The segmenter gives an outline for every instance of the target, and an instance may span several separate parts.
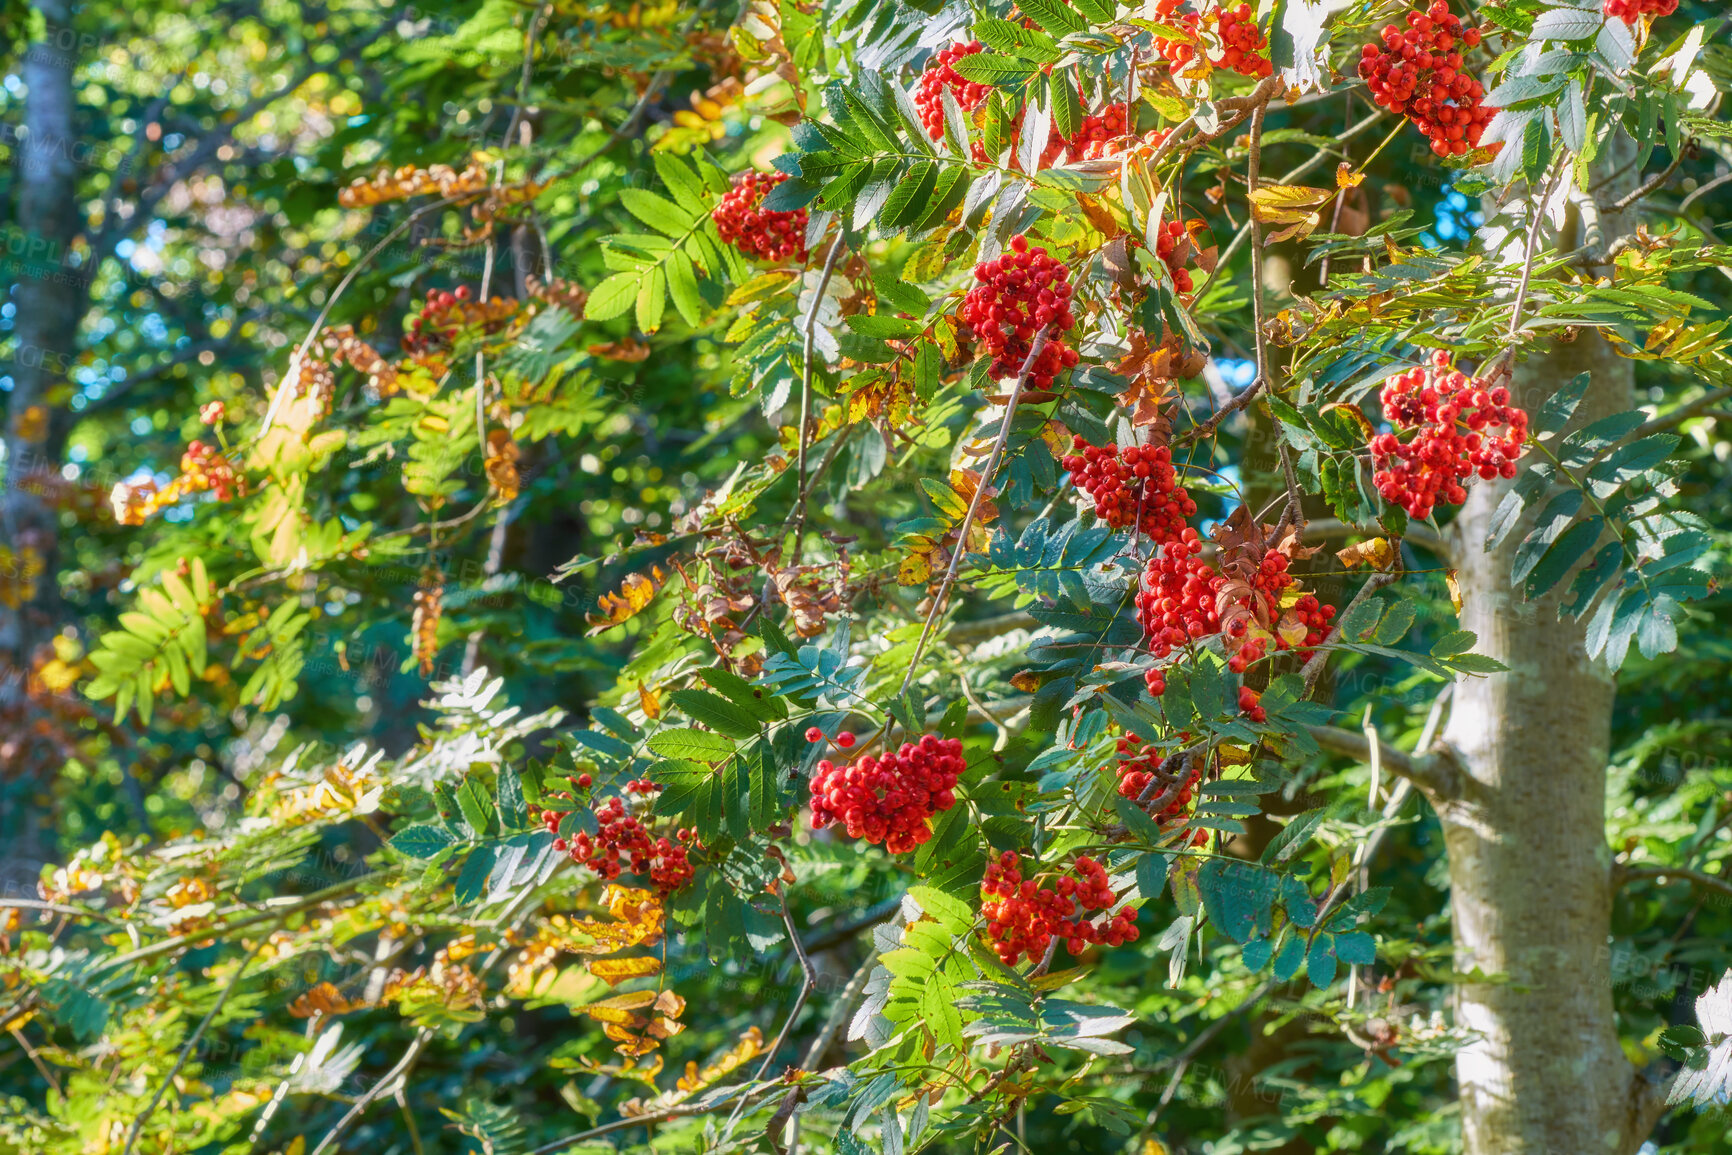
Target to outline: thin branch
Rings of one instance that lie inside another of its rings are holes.
[[[1147,1124],[1152,1125],[1160,1113],[1174,1097],[1193,1058],[1237,1016],[1258,1003],[1272,990],[1275,984],[1274,979],[1267,979],[1242,1002],[1212,1022],[1197,1035],[1175,1059],[1175,1069],[1157,1105],[1148,1117]]]
[[[794,520],[793,564],[799,564],[802,538],[806,520],[808,499],[807,468],[810,411],[812,397],[813,357],[817,317],[845,240],[845,230],[839,226],[837,234],[830,247],[804,322],[802,377],[798,439],[798,490]]]
[[[945,575],[931,605],[899,692],[905,692],[913,680],[918,664],[938,616],[942,613],[963,556],[967,551],[968,538],[980,506],[994,476],[1009,437],[1018,404],[1035,364],[1046,346],[1050,326],[1043,325],[1036,333],[1008,400],[1002,424],[967,510]]]
[[[766,1052],[764,1060],[757,1073],[754,1081],[762,1081],[777,1052],[785,1041],[811,993],[816,987],[817,973],[794,925],[787,901],[786,887],[779,894],[782,919],[792,947],[795,952],[803,972],[803,983],[781,1030]]]
[[[1195,296],[1201,296],[1249,235],[1252,221],[1248,219],[1237,231],[1225,249],[1220,250],[1214,268],[1196,291]],[[1318,150],[1306,161],[1282,176],[1277,183],[1288,186],[1304,177],[1332,156],[1341,155],[1331,150]],[[1336,139],[1336,143],[1344,143],[1379,121],[1386,114],[1380,108],[1358,122]]]
[[[406,1078],[408,1072],[433,1037],[434,1032],[427,1028],[422,1028],[394,1067],[357,1098],[351,1108],[327,1134],[313,1150],[312,1155],[324,1155],[360,1117],[370,1105],[393,1087],[397,1079]]]
[[[1639,201],[1662,187],[1675,173],[1684,159],[1685,150],[1681,148],[1668,167],[1611,205],[1609,211],[1618,212],[1626,210]]]
[[[52,1070],[44,1062],[37,1051],[31,1044],[19,1026],[9,1027],[9,1032],[45,1081],[56,1095],[64,1095],[62,1087]]]
[[[1701,185],[1687,195],[1680,204],[1677,211],[1681,215],[1686,214],[1693,203],[1707,193],[1732,181],[1732,170]]]
[[[1382,765],[1396,774],[1411,781],[1435,800],[1445,800],[1457,797],[1461,789],[1462,774],[1454,757],[1447,747],[1429,753],[1410,755],[1384,745],[1381,750]],[[1370,743],[1363,733],[1332,726],[1316,724],[1305,727],[1314,740],[1324,749],[1363,761],[1370,761]]]
[[[1351,536],[1383,536],[1383,531],[1374,527],[1363,527],[1350,524],[1334,518],[1321,518],[1307,523],[1307,532],[1314,537],[1326,540],[1341,540]],[[1402,541],[1447,560],[1451,557],[1450,548],[1441,536],[1428,524],[1410,521],[1402,536]]]
[[[1393,570],[1375,573],[1363,583],[1349,604],[1335,619],[1336,625],[1330,640],[1339,639],[1341,625],[1366,598],[1378,590],[1393,583],[1399,577],[1399,571]],[[1327,662],[1329,651],[1320,649],[1308,660],[1302,670],[1304,685],[1303,698],[1307,699],[1311,696]]]
[[[202,929],[177,936],[112,957],[97,967],[100,971],[152,958],[187,944],[217,938],[262,922],[277,921],[347,894],[367,883],[387,876],[390,871],[377,871],[335,884],[289,904],[228,922],[221,926]]]
[[[1547,179],[1544,183],[1540,196],[1533,202],[1524,260],[1506,339],[1510,344],[1502,357],[1513,359],[1515,342],[1520,330],[1521,316],[1529,289],[1541,227],[1542,215],[1555,190],[1554,179]],[[1567,165],[1559,164],[1558,177],[1569,171]]]
[[[1674,866],[1629,866],[1621,865],[1616,868],[1615,881],[1616,885],[1638,880],[1661,879],[1672,881],[1688,881],[1694,885],[1732,897],[1732,880],[1691,868]]]
[[[336,303],[359,274],[382,252],[416,221],[426,214],[450,206],[462,197],[443,197],[413,210],[347,271],[317,315],[306,337],[291,357],[287,371],[275,390],[260,428],[253,436],[254,441],[263,437],[270,429],[291,385],[298,376],[301,364],[322,330],[325,322]]]
[[[242,980],[248,967],[269,937],[261,935],[238,965],[232,978],[223,988],[214,1004],[182,1046],[173,1065],[146,1107],[135,1120],[123,1149],[122,1155],[131,1155],[140,1134],[198,1043]]]
[[[1650,420],[1628,435],[1620,444],[1635,440],[1655,432],[1671,429],[1705,412],[1732,396],[1732,387],[1722,387]]]
[[[506,148],[511,147],[524,113],[533,72],[535,42],[550,5],[544,2],[539,4],[532,15],[525,33],[524,46],[524,58],[520,73],[517,97],[512,116],[508,124],[503,143]]]
[[[725,1095],[722,1099],[705,1102],[689,1102],[676,1105],[660,1111],[622,1118],[552,1142],[529,1151],[525,1155],[553,1155],[585,1141],[631,1128],[642,1127],[675,1118],[707,1113],[715,1110],[728,1100]],[[780,1089],[780,1083],[746,1090],[746,1083],[733,1090],[741,1093],[742,1103],[749,1106],[760,1102]]]
[[[99,920],[114,924],[122,924],[124,920],[115,918],[101,912],[78,906],[17,897],[7,897],[0,900],[0,911],[11,909],[28,909],[63,914],[74,918]]]
[[[973,643],[995,638],[1015,630],[1030,630],[1038,628],[1040,624],[1028,611],[1015,611],[996,616],[953,623],[947,636],[953,641],[961,643]]]

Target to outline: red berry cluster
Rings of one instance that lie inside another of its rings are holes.
[[[1185,0],[1158,0],[1154,19],[1158,22],[1181,31],[1184,36],[1171,38],[1157,36],[1154,41],[1157,52],[1168,61],[1171,68],[1180,69],[1196,57],[1199,34],[1205,20],[1215,24],[1223,46],[1222,55],[1209,59],[1212,65],[1252,77],[1266,77],[1273,74],[1272,62],[1267,54],[1268,38],[1258,30],[1251,5],[1244,3],[1232,7],[1216,4],[1202,12],[1179,10]]]
[[[1221,625],[1215,593],[1222,580],[1218,572],[1198,556],[1202,544],[1196,530],[1188,527],[1175,539],[1167,542],[1147,563],[1137,598],[1137,617],[1151,652],[1158,659],[1165,658],[1177,647],[1218,633]],[[1164,672],[1155,668],[1144,675],[1151,695],[1160,696],[1165,690]]]
[[[983,935],[1006,965],[1014,966],[1023,957],[1039,961],[1054,938],[1066,940],[1071,955],[1080,955],[1091,944],[1119,945],[1137,939],[1136,912],[1130,906],[1098,924],[1088,919],[1088,912],[1110,908],[1116,900],[1104,867],[1086,855],[1077,857],[1072,875],[1060,876],[1055,889],[1041,886],[1032,878],[1024,878],[1019,854],[1006,850],[997,862],[988,864],[982,886],[982,913],[987,921]]]
[[[1273,64],[1267,52],[1269,40],[1258,28],[1250,4],[1241,3],[1234,8],[1218,7],[1213,13],[1224,48],[1222,57],[1213,61],[1218,67],[1223,67],[1249,77],[1262,78],[1273,75]]]
[[[1030,247],[1024,235],[1013,237],[1009,252],[975,267],[976,286],[965,296],[959,317],[976,334],[993,358],[991,372],[996,377],[1017,376],[1027,358],[1037,331],[1046,326],[1049,340],[1031,369],[1028,385],[1037,389],[1048,389],[1059,372],[1077,364],[1077,352],[1066,345],[1061,336],[1075,324],[1071,308],[1072,290],[1066,265],[1040,247]]]
[[[1238,697],[1240,712],[1250,721],[1260,723],[1267,721],[1267,713],[1260,704],[1260,694],[1248,687],[1241,686]]]
[[[1203,224],[1200,220],[1183,221],[1175,219],[1161,224],[1156,240],[1156,254],[1167,267],[1178,293],[1189,294],[1196,288],[1188,265],[1194,265],[1198,252],[1192,232]]]
[[[1186,531],[1186,519],[1196,513],[1198,507],[1178,481],[1167,446],[1098,447],[1089,444],[1082,436],[1074,436],[1075,453],[1062,458],[1063,467],[1071,473],[1073,483],[1092,497],[1097,516],[1111,528],[1120,529],[1134,525],[1157,544],[1176,539]]]
[[[519,308],[518,302],[494,296],[486,301],[472,300],[468,286],[460,286],[454,290],[434,290],[428,293],[420,311],[411,318],[409,324],[410,333],[402,339],[403,348],[411,354],[427,353],[449,346],[463,326],[473,324],[486,325],[490,331],[506,322]]]
[[[1407,15],[1408,31],[1390,23],[1382,32],[1384,48],[1372,42],[1363,46],[1358,72],[1365,79],[1377,105],[1406,116],[1432,141],[1433,151],[1439,155],[1461,155],[1478,146],[1482,134],[1496,110],[1483,105],[1484,86],[1463,70],[1463,57],[1457,42],[1470,48],[1478,45],[1482,36],[1477,28],[1463,28],[1461,20],[1449,12],[1445,0],[1434,0],[1427,11],[1413,10]]]
[[[1127,734],[1117,741],[1119,795],[1134,801],[1140,799],[1152,780],[1165,757],[1158,748],[1144,745],[1136,734]],[[1193,759],[1189,773],[1172,799],[1158,813],[1151,816],[1158,824],[1183,818],[1189,810],[1201,768],[1200,760]]]
[[[1129,129],[1126,103],[1120,102],[1108,106],[1100,113],[1086,115],[1074,136],[1063,137],[1054,128],[1041,162],[1044,168],[1058,162],[1062,156],[1064,164],[1101,159],[1124,150]]]
[[[460,303],[470,299],[470,291],[467,286],[460,286],[455,290],[434,290],[428,293],[420,311],[409,320],[410,335],[403,338],[402,344],[410,353],[423,352],[435,347],[447,345],[457,336],[460,320],[447,315]]]
[[[1417,435],[1405,444],[1393,433],[1380,433],[1369,443],[1377,471],[1373,480],[1385,500],[1401,506],[1415,519],[1425,519],[1439,501],[1459,505],[1467,496],[1462,483],[1476,473],[1483,479],[1515,476],[1517,461],[1524,452],[1529,418],[1524,410],[1510,404],[1508,389],[1448,368],[1448,355],[1439,350],[1428,367],[1416,368],[1387,380],[1380,394],[1385,414],[1394,424],[1419,427]]]
[[[215,446],[195,440],[189,442],[180,461],[180,467],[186,489],[193,492],[208,490],[214,491],[219,501],[228,502],[241,486],[232,464]]]
[[[819,762],[811,783],[813,829],[821,829],[833,823],[843,824],[851,837],[882,844],[891,854],[911,851],[931,838],[930,817],[955,805],[954,787],[965,765],[959,740],[926,735],[917,743],[906,743],[894,755],[878,758],[866,754],[851,764],[838,765],[827,759]]]
[[[643,819],[627,812],[623,799],[614,796],[595,811],[599,831],[594,835],[581,831],[568,840],[556,837],[553,849],[571,854],[571,858],[607,880],[615,880],[628,865],[631,873],[648,876],[658,891],[666,896],[689,882],[694,873],[685,843],[695,838],[695,831],[680,827],[672,840],[664,836],[653,839]],[[649,780],[633,780],[624,787],[627,793],[651,796],[662,788]],[[567,812],[546,810],[541,817],[548,830],[556,834]],[[573,780],[575,786],[586,789],[592,781],[587,773]]]
[[[943,138],[944,125],[943,90],[949,89],[963,112],[971,112],[988,98],[992,90],[991,86],[968,81],[953,68],[954,61],[985,50],[984,44],[978,41],[958,41],[934,54],[927,63],[918,80],[914,101],[923,126],[934,141]],[[975,159],[984,161],[984,150],[977,141],[974,147]]]
[[[765,210],[760,207],[768,192],[787,179],[784,173],[763,174],[753,171],[736,178],[734,185],[718,202],[711,214],[720,237],[746,255],[774,262],[792,259],[804,264],[808,255],[805,240],[808,216],[805,209],[785,211]]]
[[[1180,7],[1186,0],[1158,0],[1153,18],[1158,23],[1181,30],[1186,35],[1182,38],[1154,37],[1154,47],[1175,71],[1196,57],[1196,39],[1201,21],[1199,14],[1193,11],[1179,11]]]
[[[1670,15],[1676,11],[1678,0],[1604,0],[1603,11],[1606,16],[1619,19],[1632,26],[1639,22],[1644,16],[1651,15],[1657,17]]]
[[[1195,530],[1187,528],[1179,538],[1169,541],[1147,562],[1137,598],[1137,617],[1152,656],[1163,660],[1177,647],[1220,633],[1230,670],[1239,674],[1264,657],[1272,638],[1277,650],[1296,650],[1303,656],[1327,637],[1336,608],[1321,604],[1313,594],[1303,594],[1284,613],[1278,609],[1284,593],[1294,583],[1286,554],[1268,549],[1250,574],[1229,577],[1198,557],[1202,545]],[[1150,694],[1159,698],[1165,691],[1165,672],[1157,667],[1144,674]]]
[[[1296,582],[1289,572],[1290,559],[1280,551],[1270,550],[1264,553],[1245,583],[1250,589],[1224,611],[1224,633],[1229,669],[1240,674],[1264,657],[1271,635],[1279,650],[1298,650],[1301,657],[1309,656],[1309,650],[1327,638],[1335,607],[1322,605],[1313,594],[1302,594],[1278,621],[1277,611],[1285,591]],[[1273,633],[1252,630],[1253,623],[1275,623]]]
[[[216,400],[208,403],[199,409],[199,420],[205,425],[210,426],[220,423],[226,418],[226,407],[224,401]]]

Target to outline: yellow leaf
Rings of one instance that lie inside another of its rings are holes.
[[[659,718],[661,714],[660,696],[659,692],[641,684],[637,689],[640,705],[648,718],[653,719]]]
[[[640,1029],[647,1024],[647,1019],[630,1011],[596,1004],[582,1009],[583,1013],[605,1025],[610,1037],[618,1037],[612,1032],[628,1028],[635,1030]]]
[[[1334,194],[1328,190],[1297,186],[1274,185],[1263,187],[1249,194],[1253,215],[1257,222],[1271,224],[1290,224],[1299,223],[1314,215],[1311,210],[1324,203]]]
[[[661,961],[651,955],[639,957],[600,959],[591,960],[588,964],[591,973],[612,986],[629,979],[649,976],[661,972]]]
[[[1455,612],[1459,615],[1463,607],[1463,600],[1457,571],[1452,569],[1447,572],[1445,576],[1449,595]]]
[[[598,600],[601,613],[585,615],[592,632],[598,632],[626,622],[644,609],[653,598],[658,588],[657,581],[645,575],[633,573],[626,576],[622,583],[620,592],[602,594]]]
[[[640,1009],[658,1001],[658,993],[652,989],[613,995],[596,1001],[578,1009],[588,1013],[597,1008],[626,1011]]]
[[[1350,569],[1363,564],[1369,565],[1379,570],[1387,570],[1395,560],[1396,551],[1386,537],[1376,537],[1364,542],[1357,543],[1336,552],[1338,559]]]
[[[1363,183],[1365,176],[1363,172],[1354,172],[1348,162],[1342,161],[1338,166],[1336,173],[1336,180],[1337,188],[1343,190],[1356,187]]]
[[[1292,239],[1305,239],[1321,224],[1321,215],[1315,212],[1306,214],[1300,219],[1281,230],[1265,238],[1265,244],[1276,244]]]
[[[897,577],[899,584],[906,586],[921,585],[931,580],[934,570],[935,551],[927,545],[906,556],[898,566]]]

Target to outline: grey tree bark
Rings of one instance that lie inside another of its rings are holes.
[[[23,75],[28,91],[25,106],[25,134],[15,155],[18,193],[12,300],[16,308],[13,384],[7,405],[5,491],[0,497],[0,516],[15,565],[26,550],[42,561],[35,596],[14,610],[0,605],[0,661],[5,663],[7,697],[22,692],[21,674],[29,670],[32,651],[56,629],[54,575],[58,544],[58,519],[44,492],[58,473],[60,453],[72,422],[64,393],[69,387],[66,372],[74,360],[79,325],[87,305],[86,270],[70,262],[73,242],[83,225],[76,193],[78,142],[73,81],[75,38],[66,27],[70,7],[64,3],[40,4],[47,19],[47,34],[25,52]]]
[[[1449,531],[1462,601],[1461,626],[1478,634],[1478,650],[1505,663],[1508,673],[1461,679],[1444,739],[1457,764],[1447,788],[1429,791],[1446,834],[1457,971],[1482,976],[1459,984],[1455,996],[1456,1023],[1478,1037],[1456,1056],[1465,1150],[1470,1155],[1623,1155],[1638,1149],[1658,1115],[1660,1095],[1620,1049],[1614,1011],[1610,954],[1611,858],[1603,830],[1614,681],[1604,663],[1587,659],[1582,626],[1558,618],[1554,597],[1530,604],[1510,575],[1513,553],[1526,528],[1520,526],[1492,551],[1484,548],[1489,520],[1510,483],[1477,484]],[[1511,387],[1515,402],[1531,412],[1581,372],[1592,376],[1572,427],[1632,408],[1633,367],[1592,331],[1545,347],[1516,368]],[[1586,261],[1601,261],[1611,242],[1634,227],[1633,212],[1615,213],[1609,207],[1636,182],[1633,171],[1585,196],[1574,192],[1561,229],[1541,238],[1564,249],[1587,246]],[[1624,139],[1596,167],[1613,174],[1633,152]]]
[[[60,625],[58,584],[59,520],[51,495],[72,421],[67,371],[74,362],[79,326],[88,304],[88,270],[71,262],[72,245],[83,224],[77,195],[79,146],[73,78],[79,41],[69,28],[70,5],[62,0],[38,4],[46,19],[46,33],[26,50],[22,72],[27,87],[23,135],[15,154],[18,194],[16,207],[11,300],[15,307],[13,385],[7,399],[4,488],[0,493],[0,540],[6,545],[13,586],[29,592],[14,607],[0,602],[0,719],[16,726],[3,745],[14,748],[27,741],[27,682],[36,650],[50,640]],[[0,826],[11,832],[0,886],[34,878],[34,865],[48,852],[37,824],[7,812],[7,792],[0,792]],[[0,764],[14,756],[0,749]]]

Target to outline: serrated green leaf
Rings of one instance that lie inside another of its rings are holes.
[[[731,757],[734,752],[734,742],[719,733],[688,728],[673,728],[658,731],[649,738],[647,744],[650,750],[662,757],[714,763]]]

